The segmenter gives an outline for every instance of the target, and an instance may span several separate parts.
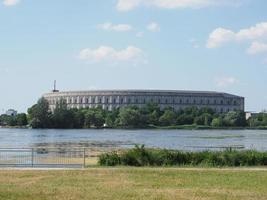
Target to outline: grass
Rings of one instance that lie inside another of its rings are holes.
[[[190,200],[223,200],[228,199],[239,200],[247,200],[252,199],[263,200],[267,199],[267,195],[266,191],[267,185],[267,172],[263,170],[239,169],[229,169],[225,170],[219,169],[198,169],[190,168],[186,169],[178,168],[93,168],[84,170],[68,171],[0,171],[0,200],[7,200],[67,200],[101,200],[122,200],[126,199],[155,200],[175,200],[179,199]]]

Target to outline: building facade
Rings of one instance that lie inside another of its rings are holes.
[[[13,109],[10,109],[6,111],[6,115],[9,116],[16,116],[17,115],[17,111]]]
[[[154,90],[100,90],[96,91],[76,91],[62,92],[56,91],[49,93],[43,95],[44,98],[48,100],[51,110],[54,110],[57,102],[61,99],[65,100],[69,108],[93,108],[100,107],[107,110],[112,110],[128,106],[133,106],[142,107],[151,102],[159,105],[161,109],[171,107],[176,110],[184,109],[188,107],[192,107],[194,106],[200,108],[207,107],[211,108],[216,112],[222,113],[232,111],[244,111],[244,97],[234,95],[225,93],[213,92],[187,91],[180,91]]]

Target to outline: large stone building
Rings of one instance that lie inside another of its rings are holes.
[[[237,110],[244,111],[244,97],[234,95],[225,93],[213,92],[190,91],[160,90],[106,90],[84,91],[71,91],[61,92],[55,90],[42,96],[47,99],[49,103],[51,110],[54,110],[56,103],[61,99],[65,100],[69,108],[90,108],[101,107],[102,109],[111,110],[127,106],[136,106],[141,107],[145,105],[150,102],[155,103],[159,105],[162,110],[167,107],[171,107],[176,110],[183,109],[187,107],[195,106],[199,108],[208,107],[212,108],[215,112],[227,112]]]

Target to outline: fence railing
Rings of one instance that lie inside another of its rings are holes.
[[[71,149],[65,148],[0,148],[0,167],[44,167],[67,168],[65,167],[72,168],[78,168],[85,167],[85,162],[87,155],[88,157],[88,152],[86,148],[69,148]]]

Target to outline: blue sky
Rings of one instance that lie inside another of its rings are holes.
[[[1,92],[0,107],[0,114],[9,108],[14,108],[22,112],[35,103],[42,94],[51,90],[56,78],[59,90],[116,89],[162,89],[223,91],[246,97],[246,110],[253,111],[260,111],[267,108],[267,0],[131,0],[100,0],[96,1],[86,0],[47,0],[43,1],[29,0],[0,0],[0,88]]]

